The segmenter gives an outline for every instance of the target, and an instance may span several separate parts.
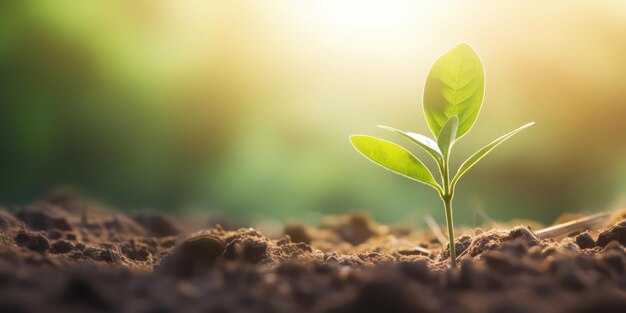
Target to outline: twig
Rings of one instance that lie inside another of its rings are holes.
[[[543,239],[555,238],[567,235],[571,233],[584,231],[587,230],[592,230],[596,227],[601,226],[611,217],[612,213],[600,213],[588,216],[539,230],[535,232],[537,236]]]

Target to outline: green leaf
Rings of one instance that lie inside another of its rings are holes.
[[[441,152],[446,160],[450,152],[450,150],[455,140],[458,127],[459,120],[456,116],[452,116],[446,123],[441,130],[437,139],[437,143]]]
[[[432,139],[420,134],[409,132],[405,132],[388,126],[378,125],[378,127],[395,132],[405,137],[422,148],[432,156],[438,163],[442,161],[443,156],[436,142]]]
[[[459,124],[456,136],[458,140],[469,131],[476,120],[481,108],[483,100],[485,81],[483,66],[478,56],[468,44],[460,44],[442,56],[435,62],[428,75],[425,86],[423,103],[426,119],[433,134],[438,137],[441,130],[450,117],[456,115],[459,119]]]
[[[533,125],[535,122],[531,122],[508,133],[498,138],[488,145],[484,147],[475,153],[462,164],[459,169],[452,181],[452,185],[454,189],[454,187],[461,176],[465,173],[480,160],[492,150],[503,142],[519,132]]]
[[[429,185],[440,191],[440,187],[436,182],[431,172],[413,155],[407,150],[400,146],[390,142],[369,136],[359,135],[352,135],[350,140],[354,147],[364,156],[379,165],[389,170],[406,177]]]

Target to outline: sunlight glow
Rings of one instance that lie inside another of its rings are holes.
[[[418,10],[418,2],[412,1],[396,1],[392,2],[378,1],[361,1],[351,0],[349,1],[325,1],[315,2],[314,5],[327,23],[326,27],[351,31],[365,31],[377,33],[386,32],[395,32],[408,26]]]

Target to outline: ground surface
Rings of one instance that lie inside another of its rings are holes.
[[[579,233],[557,240],[540,240],[530,228],[521,226],[505,230],[475,231],[473,236],[460,236],[457,240],[460,268],[448,270],[447,253],[435,239],[412,229],[381,226],[360,215],[330,217],[318,228],[287,226],[283,237],[271,240],[253,229],[228,230],[217,226],[191,233],[182,231],[181,225],[156,214],[127,215],[84,201],[58,196],[30,205],[0,210],[0,312],[303,312],[626,312],[626,222],[619,222],[596,233]]]

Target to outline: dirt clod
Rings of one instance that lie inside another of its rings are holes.
[[[590,249],[594,247],[595,247],[596,243],[588,232],[583,232],[575,237],[575,241],[578,246],[582,249]]]
[[[287,225],[285,228],[284,233],[290,237],[291,241],[296,243],[301,242],[308,244],[311,243],[312,238],[305,227],[302,225]]]
[[[224,242],[218,237],[208,233],[201,232],[191,236],[182,243],[176,250],[170,260],[170,267],[177,275],[184,276],[189,276],[195,273],[205,271],[213,265],[218,257],[222,255],[225,249]]]
[[[626,220],[618,223],[612,226],[606,230],[600,233],[596,242],[597,246],[605,247],[612,241],[616,241],[623,246],[626,246]]]
[[[540,242],[539,238],[529,229],[521,226],[513,228],[511,231],[494,230],[483,233],[474,237],[471,243],[467,249],[468,254],[473,257],[477,256],[484,252],[502,247],[504,243],[514,241],[523,245],[530,247],[538,245]]]
[[[51,245],[51,249],[52,253],[59,254],[70,252],[73,248],[73,245],[69,242],[64,240],[60,240],[55,242]]]
[[[463,252],[465,252],[472,242],[472,237],[465,235],[455,239],[455,247],[456,255],[458,256],[462,255]],[[445,249],[443,250],[442,251],[441,255],[441,259],[448,259],[450,256],[450,251],[449,246],[446,245]]]
[[[24,246],[31,250],[41,253],[45,253],[50,247],[49,242],[46,237],[38,233],[26,231],[23,230],[19,232],[15,238],[15,242],[20,246]]]

